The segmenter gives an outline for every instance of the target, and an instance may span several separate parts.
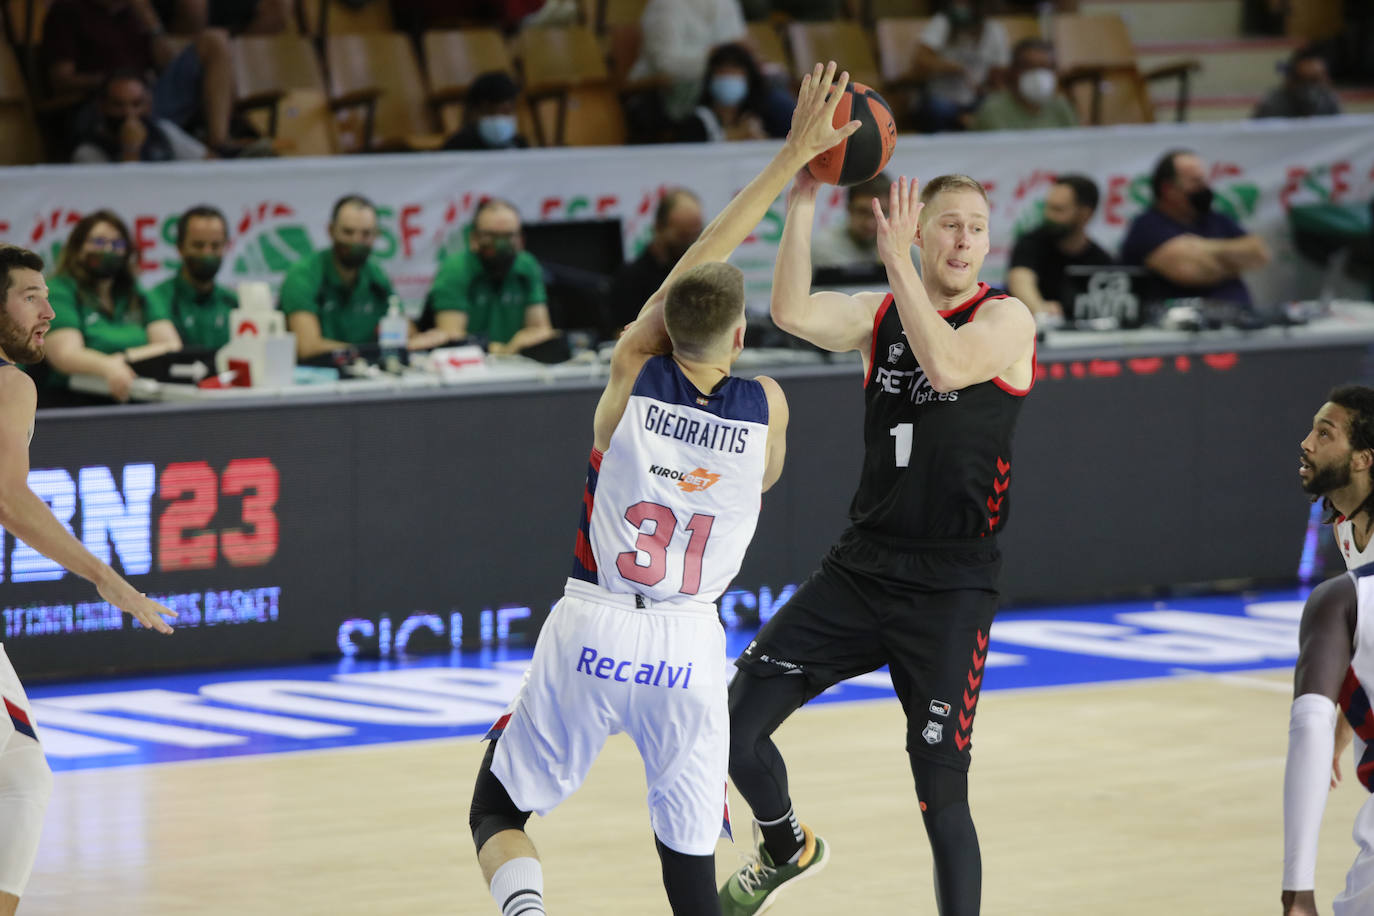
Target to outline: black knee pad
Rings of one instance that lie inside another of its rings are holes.
[[[470,807],[469,823],[478,852],[490,837],[504,830],[522,830],[530,816],[530,812],[521,811],[512,800],[504,786],[491,770],[497,739],[491,741],[480,766]]]
[[[922,814],[928,825],[943,811],[957,805],[967,805],[968,795],[968,783],[967,772],[915,754],[910,754],[911,763]]]

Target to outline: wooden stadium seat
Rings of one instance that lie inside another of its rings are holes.
[[[239,36],[232,41],[231,48],[235,71],[235,106],[259,132],[273,139],[275,148],[281,155],[330,155],[341,151],[334,125],[335,111],[356,106],[365,109],[370,102],[366,99],[338,105],[331,104],[313,43],[301,36],[285,33],[265,36]]]
[[[995,21],[1002,25],[1008,36],[1008,48],[1014,48],[1021,41],[1029,38],[1040,39],[1047,37],[1042,35],[1038,18],[1034,16],[1012,15],[989,17],[991,21]]]
[[[351,99],[375,92],[376,101],[370,117],[362,117],[355,111],[344,116],[339,127],[347,149],[364,151],[422,149],[437,149],[443,140],[432,114],[430,100],[409,37],[401,32],[368,32],[364,33],[329,35],[325,41],[331,94],[337,99]]]
[[[890,87],[915,86],[917,50],[920,45],[920,37],[930,19],[926,18],[901,17],[879,19],[874,28],[880,72],[883,83]]]
[[[359,9],[338,0],[300,0],[300,17],[304,34],[318,38],[325,35],[391,31],[396,27],[390,0],[371,0]]]
[[[540,145],[616,145],[624,142],[626,134],[623,106],[596,38],[589,28],[582,26],[525,30],[520,34],[518,48],[524,71],[526,98],[534,117],[536,137]]]
[[[496,29],[436,30],[424,33],[422,43],[431,101],[445,134],[455,132],[461,125],[461,104],[470,85],[477,76],[490,71],[501,71],[516,75],[516,69],[502,34]]]
[[[648,4],[648,0],[596,0],[595,26],[598,33],[603,34],[618,26],[640,23],[644,11]]]
[[[765,22],[752,22],[747,24],[747,34],[746,43],[752,50],[765,74],[791,82],[793,69],[780,34],[772,24]]]
[[[829,22],[794,22],[786,26],[793,64],[793,77],[799,81],[819,62],[836,61],[840,70],[848,70],[851,81],[865,84],[881,91],[882,79],[876,58],[866,32],[858,23],[850,21]]]
[[[1127,26],[1118,15],[1069,15],[1055,16],[1053,41],[1062,82],[1083,124],[1146,123],[1155,121],[1154,109],[1147,90],[1147,83],[1161,79],[1178,79],[1178,121],[1186,120],[1190,74],[1201,67],[1195,59],[1174,63],[1143,73],[1139,69]]]
[[[26,165],[43,161],[43,145],[36,121],[26,82],[15,53],[8,43],[0,42],[0,165]]]

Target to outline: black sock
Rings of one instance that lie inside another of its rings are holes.
[[[766,848],[775,865],[787,863],[804,848],[804,836],[793,809],[790,805],[786,813],[778,819],[768,822],[758,821]]]

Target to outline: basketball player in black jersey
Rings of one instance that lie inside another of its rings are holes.
[[[780,328],[831,351],[859,350],[864,360],[865,456],[848,528],[811,576],[741,655],[730,692],[731,738],[730,775],[750,806],[763,836],[758,856],[729,879],[719,893],[726,915],[759,913],[786,884],[825,864],[826,843],[798,821],[789,796],[785,764],[770,735],[794,710],[836,682],[888,665],[908,721],[906,744],[935,865],[935,894],[942,916],[977,914],[981,902],[981,857],[966,797],[972,723],[981,686],[1001,567],[997,539],[1009,515],[1013,428],[1035,375],[1034,320],[1024,303],[977,280],[989,246],[989,205],[981,184],[963,175],[944,175],[918,189],[904,178],[892,187],[887,218],[876,202],[880,248],[892,293],[810,293],[810,241],[817,185],[804,170],[794,182],[774,276],[772,317]],[[920,276],[910,258],[912,240],[920,249]]]

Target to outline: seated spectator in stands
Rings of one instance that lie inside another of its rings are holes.
[[[662,99],[667,119],[679,122],[692,112],[701,94],[703,78],[711,49],[723,44],[746,40],[746,30],[738,0],[649,0],[641,18],[643,41],[640,58],[631,70],[630,79],[661,77],[671,82]]]
[[[53,94],[80,97],[99,91],[110,75],[122,71],[156,76],[152,96],[152,118],[172,122],[185,129],[197,121],[204,123],[207,145],[219,152],[235,152],[230,136],[234,81],[227,32],[211,28],[194,35],[190,44],[178,53],[149,0],[52,0],[44,23],[41,55]]]
[[[872,209],[872,201],[876,198],[885,209],[890,195],[891,179],[883,172],[873,178],[848,188],[845,220],[834,222],[816,234],[812,246],[812,269],[839,268],[856,271],[863,267],[874,267],[882,275],[880,258],[877,247],[877,222]]]
[[[1060,92],[1051,45],[1043,39],[1027,38],[1018,43],[1012,52],[1012,65],[1006,87],[989,92],[974,113],[971,126],[975,130],[1020,130],[1075,127],[1078,123],[1076,112],[1065,96]]]
[[[468,250],[450,256],[439,266],[430,295],[436,329],[456,339],[475,334],[487,338],[489,353],[514,353],[556,337],[550,317],[541,267],[532,255],[524,251],[519,213],[511,203],[491,197],[477,207],[470,233]]]
[[[1333,89],[1325,57],[1311,46],[1295,51],[1287,64],[1284,84],[1270,91],[1257,106],[1253,116],[1257,118],[1290,118],[1341,114],[1340,100]]]
[[[685,142],[785,138],[790,128],[794,100],[766,80],[750,50],[741,44],[729,43],[714,49],[708,58],[705,83],[696,110],[683,124],[680,139]]]
[[[1121,246],[1121,263],[1144,266],[1156,276],[1155,299],[1198,298],[1229,301],[1248,309],[1252,307],[1251,295],[1241,279],[1242,273],[1262,267],[1270,261],[1270,249],[1260,237],[1245,232],[1234,220],[1212,209],[1214,196],[1203,160],[1190,150],[1173,150],[1163,155],[1156,165],[1151,178],[1153,205],[1134,219]]]
[[[360,195],[350,194],[338,199],[331,212],[329,227],[331,246],[297,261],[286,273],[280,295],[280,309],[285,313],[289,330],[295,334],[298,358],[304,360],[378,341],[378,326],[392,304],[400,305],[389,279],[371,254],[378,232],[377,211],[371,201]],[[411,322],[409,330],[408,349],[428,349],[446,342],[447,336],[433,332],[418,333]]]
[[[933,16],[922,33],[917,55],[916,73],[926,81],[917,118],[922,130],[930,132],[962,128],[967,114],[974,109],[995,71],[1010,64],[1009,38],[1004,26],[986,16],[986,0],[946,0],[942,11]]]
[[[207,148],[171,121],[152,118],[150,93],[141,76],[133,73],[121,73],[110,76],[99,98],[98,116],[85,117],[86,125],[78,137],[71,161],[78,163],[143,162],[205,159]]]
[[[172,31],[178,34],[193,35],[210,28],[222,28],[233,34],[251,34],[258,35],[275,34],[294,26],[295,9],[292,0],[154,0],[154,8],[161,20],[170,25]]]
[[[1043,315],[1073,319],[1072,288],[1065,269],[1072,265],[1100,266],[1113,263],[1110,254],[1088,237],[1085,231],[1095,212],[1099,199],[1098,186],[1084,175],[1060,175],[1045,199],[1043,225],[1022,235],[1013,247],[1007,275],[1007,290],[1026,304],[1036,316]]]
[[[87,374],[104,377],[115,400],[127,401],[136,372],[131,364],[180,350],[183,344],[169,316],[144,297],[137,284],[135,272],[136,254],[128,228],[116,214],[100,209],[77,222],[61,252],[55,273],[49,280],[49,300],[55,314],[46,342],[47,362],[53,370],[47,384],[63,388],[71,374]]]
[[[189,208],[178,220],[176,230],[176,246],[182,260],[176,273],[149,291],[148,299],[155,314],[169,315],[187,349],[217,350],[228,342],[230,335],[230,312],[238,306],[237,293],[215,283],[228,242],[227,220],[218,209],[205,205]]]
[[[526,138],[518,134],[517,111],[519,89],[512,76],[500,71],[491,71],[478,76],[469,87],[464,106],[465,125],[444,142],[443,150],[497,150],[529,147]]]
[[[644,305],[661,286],[674,266],[701,233],[704,223],[702,205],[694,193],[682,188],[667,191],[660,201],[655,212],[654,232],[651,240],[636,260],[623,266],[614,278],[609,298],[611,329],[617,331],[635,319]]]

